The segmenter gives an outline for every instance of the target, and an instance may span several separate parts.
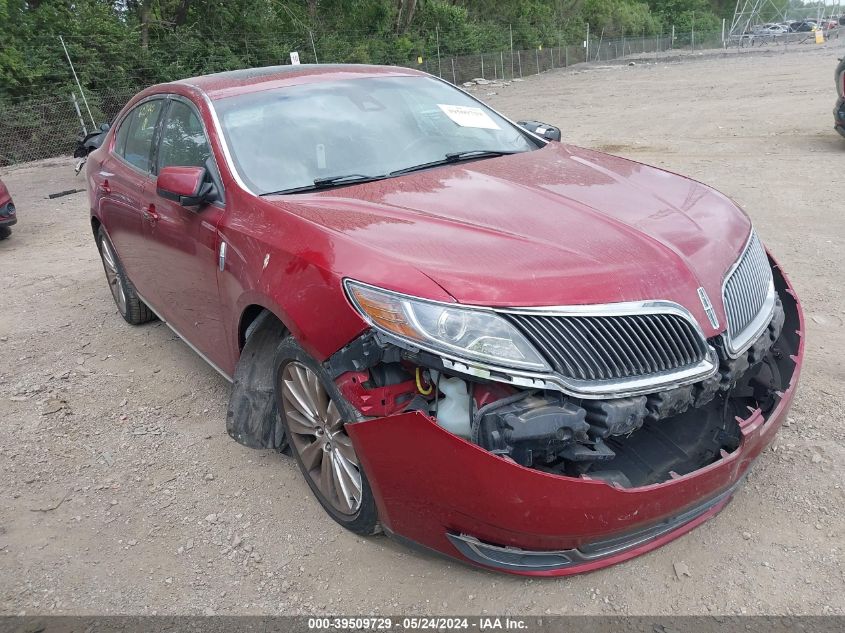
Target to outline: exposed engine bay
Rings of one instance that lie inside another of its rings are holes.
[[[492,453],[527,467],[559,475],[603,480],[626,489],[662,482],[698,470],[734,451],[741,442],[740,421],[759,408],[764,415],[774,409],[792,374],[781,376],[795,342],[784,334],[785,310],[778,297],[769,324],[748,349],[732,358],[720,336],[707,340],[718,356],[719,370],[704,380],[643,395],[601,399],[581,399],[553,390],[527,389],[448,371],[438,357],[423,351],[403,349],[384,340],[374,330],[366,333],[328,359],[324,365],[342,393],[364,419],[415,410],[427,414],[436,424]]]

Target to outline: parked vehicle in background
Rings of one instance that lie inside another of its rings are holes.
[[[838,99],[834,111],[834,129],[845,138],[845,57],[842,57],[835,71],[835,80]]]
[[[405,68],[352,65],[297,65],[232,71],[150,87],[130,100],[86,165],[92,229],[115,303],[124,320],[137,325],[159,316],[233,384],[227,420],[228,434],[246,446],[291,451],[317,500],[335,521],[357,534],[387,533],[485,568],[527,575],[564,575],[600,568],[649,551],[692,529],[722,510],[785,419],[796,390],[803,356],[803,318],[796,293],[744,214],[729,198],[698,182],[632,161],[560,142],[558,129],[533,120],[519,126],[443,80]]]
[[[762,35],[770,33],[770,29],[778,25],[770,23],[761,24],[755,25],[751,27],[751,33],[755,35]]]
[[[806,21],[797,21],[790,24],[792,32],[812,32],[816,31],[818,27],[814,22]]]
[[[778,35],[783,34],[788,32],[788,28],[783,26],[779,24],[773,24],[765,27],[760,33],[761,34]]]
[[[80,173],[86,163],[88,154],[100,147],[110,127],[109,123],[102,123],[98,130],[86,134],[81,130],[77,137],[77,142],[73,156],[78,159],[75,166],[76,175]]]
[[[11,196],[5,184],[0,179],[0,239],[5,239],[9,237],[11,233],[11,226],[17,223],[16,209]]]

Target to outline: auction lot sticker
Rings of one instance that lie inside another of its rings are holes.
[[[442,104],[437,104],[440,109],[454,122],[460,126],[464,127],[490,129],[501,129],[496,123],[485,111],[480,108],[473,107]]]

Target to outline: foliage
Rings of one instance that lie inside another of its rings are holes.
[[[418,57],[452,56],[502,51],[581,44],[588,25],[593,38],[634,37],[668,32],[673,24],[678,32],[716,30],[733,9],[733,0],[225,0],[0,0],[0,104],[68,95],[75,85],[59,37],[63,37],[83,85],[92,94],[124,93],[154,83],[192,75],[250,66],[288,63],[289,52],[296,49],[304,62],[322,61],[401,64],[414,64]],[[799,0],[778,0],[795,12],[804,4]]]

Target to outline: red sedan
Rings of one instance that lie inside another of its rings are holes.
[[[8,238],[11,234],[11,226],[17,223],[16,209],[11,196],[5,184],[0,179],[0,240]]]
[[[635,162],[548,140],[557,130],[535,123],[524,129],[444,81],[407,69],[340,65],[259,68],[194,78],[149,88],[130,100],[87,165],[92,227],[118,310],[133,325],[159,317],[233,384],[226,428],[242,444],[292,452],[317,500],[334,520],[359,534],[385,533],[487,568],[528,575],[563,575],[593,569],[641,554],[685,533],[721,510],[782,423],[795,393],[804,350],[801,307],[785,274],[764,248],[746,215],[724,196],[700,183]]]

